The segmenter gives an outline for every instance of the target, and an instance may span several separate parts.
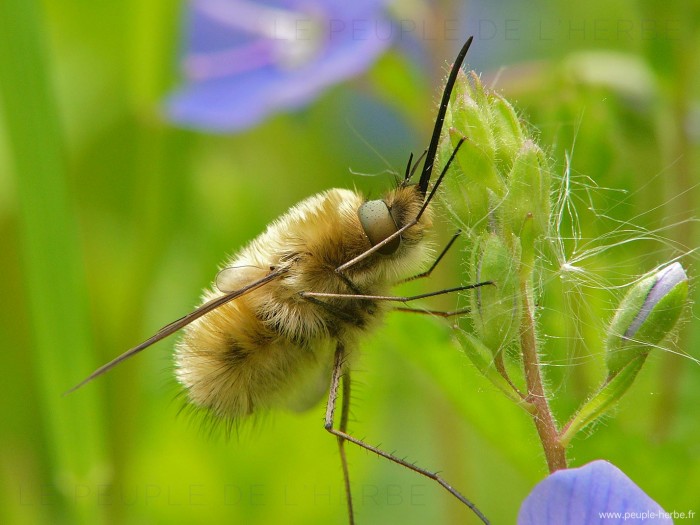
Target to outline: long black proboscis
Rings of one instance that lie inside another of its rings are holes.
[[[429,146],[418,186],[421,192],[425,195],[427,191],[433,168],[445,117],[451,94],[455,84],[458,73],[462,65],[473,40],[473,36],[470,36],[461,49],[456,59],[448,77],[443,93]]]
[[[140,344],[128,350],[111,361],[97,369],[85,379],[64,393],[64,396],[71,393],[105,373],[117,365],[148,347],[180,330],[197,319],[217,308],[275,279],[285,272],[285,268],[272,271],[262,278],[249,284],[244,287],[215,298],[205,303],[193,311],[161,328],[158,332]]]

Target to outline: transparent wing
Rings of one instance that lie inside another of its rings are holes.
[[[211,300],[207,302],[188,314],[174,321],[163,327],[155,334],[140,344],[130,349],[106,364],[97,369],[85,379],[67,391],[63,395],[69,394],[80,388],[94,379],[100,376],[127,359],[133,356],[148,347],[178,331],[192,322],[219,307],[258,288],[274,280],[287,271],[284,267],[270,271],[267,275],[240,288],[226,293],[222,296]]]
[[[263,273],[274,270],[270,268],[261,269],[260,267],[251,265],[234,266],[226,267],[219,271],[215,279],[215,285],[217,289],[223,293],[229,293],[240,289],[246,285],[246,283],[254,281]]]

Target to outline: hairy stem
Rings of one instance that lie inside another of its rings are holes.
[[[537,344],[535,334],[535,326],[530,297],[526,279],[521,279],[522,315],[520,329],[520,335],[523,363],[527,387],[527,399],[535,408],[532,417],[541,441],[550,473],[567,468],[565,447],[559,442],[559,433],[550,409],[548,401],[544,391],[537,352]]]

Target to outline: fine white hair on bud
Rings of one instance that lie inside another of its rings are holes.
[[[625,332],[625,337],[629,338],[633,338],[641,326],[647,319],[652,311],[660,302],[665,297],[679,284],[688,280],[687,276],[682,266],[678,261],[661,270],[655,275],[656,279],[638,313]]]
[[[674,262],[638,282],[631,287],[621,302],[611,323],[608,333],[606,362],[610,375],[616,374],[638,356],[644,356],[670,334],[676,325],[683,309],[687,303],[688,289],[688,278],[681,264]]]

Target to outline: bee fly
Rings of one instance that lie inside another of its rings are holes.
[[[303,200],[268,226],[266,230],[226,263],[211,289],[204,291],[202,304],[192,312],[160,329],[156,334],[93,372],[69,392],[76,390],[156,342],[184,328],[184,333],[175,350],[175,375],[184,388],[189,403],[225,420],[236,421],[262,410],[277,407],[309,408],[326,392],[330,374],[330,388],[325,418],[325,429],[338,438],[350,523],[354,523],[352,499],[344,445],[348,441],[436,481],[471,509],[485,523],[489,522],[476,506],[435,473],[423,469],[347,434],[352,353],[362,335],[378,324],[391,302],[404,303],[427,297],[464,290],[491,283],[480,283],[409,297],[387,296],[389,287],[423,268],[431,253],[425,236],[432,226],[432,211],[429,205],[463,141],[459,142],[428,193],[448,102],[459,70],[474,37],[470,37],[459,52],[446,83],[418,183],[410,183],[420,161],[410,156],[404,179],[381,199],[367,201],[358,192],[334,188]],[[340,385],[343,390],[339,425],[333,424]],[[429,270],[413,277],[428,276]]]

